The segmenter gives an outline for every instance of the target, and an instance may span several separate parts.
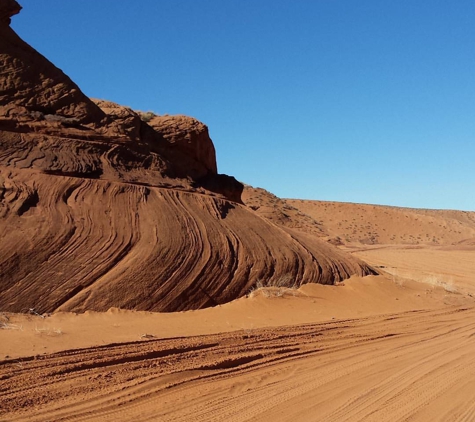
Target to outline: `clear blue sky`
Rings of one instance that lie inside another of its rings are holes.
[[[281,197],[343,201],[418,207],[475,210],[475,2],[471,0],[307,0],[17,0],[25,7],[21,14],[13,18],[13,26],[20,35],[70,76],[88,96],[111,100],[139,110],[194,116],[208,125],[216,147],[219,171],[233,175],[240,181],[269,190]]]

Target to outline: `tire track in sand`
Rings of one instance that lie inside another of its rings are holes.
[[[470,308],[452,308],[435,311],[422,311],[298,326],[281,327],[213,335],[137,342],[66,351],[41,357],[31,357],[18,362],[3,362],[0,366],[0,420],[23,421],[29,420],[42,421],[138,420],[145,421],[223,421],[308,420],[337,421],[470,420],[475,410],[473,380],[475,373],[475,310]]]

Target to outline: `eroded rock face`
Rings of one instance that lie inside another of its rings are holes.
[[[65,74],[34,49],[23,41],[10,27],[10,17],[18,13],[22,9],[16,1],[10,0],[1,0],[0,7],[0,76],[0,103],[2,114],[7,115],[24,115],[30,113],[39,113],[77,119],[81,123],[98,124],[105,118],[105,114],[88,98],[81,91]]]
[[[37,169],[51,174],[81,177],[87,177],[171,187],[194,191],[202,187],[199,179],[217,174],[214,147],[205,125],[192,118],[170,116],[165,119],[171,125],[161,122],[155,130],[140,119],[139,115],[129,108],[104,100],[91,100],[59,69],[18,37],[9,25],[10,17],[21,9],[17,2],[2,0],[0,31],[0,128],[8,130],[10,134],[4,137],[3,150],[0,161],[4,165],[21,162],[25,167]],[[225,196],[228,188],[215,192]],[[239,200],[234,187],[232,200]]]
[[[142,138],[141,132],[143,125],[143,123],[139,115],[133,109],[109,101],[97,99],[91,99],[107,116],[112,123],[109,126],[107,133],[110,136],[116,136],[124,138],[125,137],[134,142],[140,142]]]
[[[195,180],[217,175],[217,167],[215,149],[212,141],[209,135],[207,126],[192,117],[177,115],[155,116],[146,122],[141,119],[142,114],[129,108],[109,101],[99,100],[93,100],[110,119],[115,125],[116,132],[120,135],[126,135],[132,140],[147,144],[152,152],[159,154],[171,163],[175,163],[174,167],[169,165],[169,173],[172,177],[185,178],[190,177]],[[224,189],[214,191],[224,194]]]
[[[208,129],[206,125],[191,117],[181,115],[171,116],[167,115],[165,116],[156,116],[150,120],[149,125],[162,135],[165,140],[169,143],[171,148],[181,151],[203,165],[210,173],[217,174],[216,156],[214,146],[209,136]]]
[[[15,15],[19,13],[22,8],[21,7],[15,0],[3,0],[0,4],[0,25],[9,25],[11,20],[10,18]]]
[[[146,124],[134,110],[103,100],[90,101],[66,75],[19,38],[9,26],[9,18],[20,10],[18,4],[10,0],[0,1],[0,310],[17,312],[33,307],[41,312],[94,310],[103,311],[113,306],[139,310],[172,311],[201,308],[227,302],[245,294],[260,280],[276,282],[282,277],[291,278],[297,284],[313,282],[331,284],[355,274],[364,275],[372,271],[367,265],[303,232],[293,232],[291,226],[279,227],[243,205],[241,199],[243,185],[230,176],[217,174],[214,146],[203,123],[185,116],[158,116]]]

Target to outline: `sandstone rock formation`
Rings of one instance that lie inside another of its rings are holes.
[[[0,228],[0,310],[16,312],[34,308],[40,312],[105,310],[112,306],[132,309],[166,311],[193,309],[220,304],[246,294],[258,280],[275,280],[289,276],[297,283],[334,283],[355,274],[371,274],[371,268],[307,233],[295,231],[292,227],[279,227],[243,205],[241,199],[243,186],[232,177],[217,174],[214,148],[205,125],[191,118],[180,116],[156,116],[147,125],[134,110],[105,101],[92,101],[60,70],[20,39],[9,26],[10,17],[20,10],[16,1],[1,0],[0,9]]]
[[[176,149],[181,151],[185,154],[203,165],[206,169],[212,173],[217,173],[216,159],[214,146],[209,138],[208,129],[204,124],[188,116],[170,116],[155,116],[150,120],[149,125],[162,135],[170,144],[170,149]]]
[[[106,115],[90,100],[79,89],[65,74],[17,36],[15,32],[9,26],[11,16],[17,14],[21,8],[15,0],[2,0],[0,12],[0,103],[2,115],[10,116],[17,115],[35,116],[39,114],[57,115],[67,118],[73,118],[82,123],[99,123]]]
[[[5,26],[5,25],[9,25],[11,21],[11,17],[19,13],[22,9],[20,5],[14,0],[3,0],[0,4],[0,25]]]

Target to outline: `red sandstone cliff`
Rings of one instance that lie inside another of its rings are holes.
[[[245,294],[260,280],[274,281],[287,276],[297,283],[333,283],[355,274],[371,273],[371,269],[361,262],[320,241],[317,237],[273,224],[241,203],[242,185],[231,177],[217,174],[214,146],[205,125],[192,118],[181,116],[156,116],[147,124],[131,109],[101,100],[92,101],[60,70],[20,39],[10,27],[10,18],[21,9],[13,0],[0,0],[0,311],[20,311],[35,307],[40,312],[60,310],[105,310],[112,306],[133,309],[171,311],[200,308],[226,302]]]

